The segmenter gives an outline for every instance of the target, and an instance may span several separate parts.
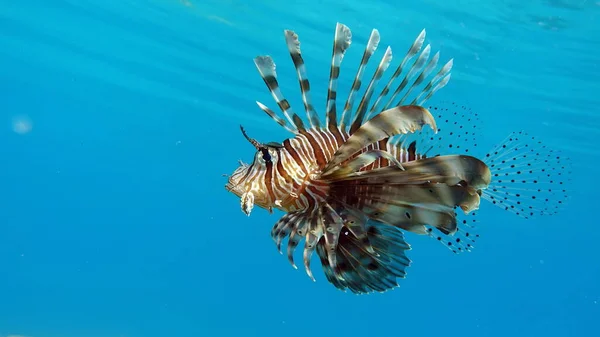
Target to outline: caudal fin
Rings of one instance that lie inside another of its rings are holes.
[[[530,218],[541,215],[552,215],[557,213],[564,205],[568,198],[567,187],[570,177],[570,170],[569,159],[562,156],[560,151],[548,148],[535,138],[524,132],[514,132],[492,150],[483,160],[490,169],[492,174],[492,180],[488,188],[482,191],[482,197],[499,207],[525,218]]]

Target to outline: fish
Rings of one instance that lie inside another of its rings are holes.
[[[255,150],[251,164],[240,161],[239,165],[227,179],[225,189],[239,198],[242,211],[249,217],[255,207],[284,213],[270,231],[278,251],[286,254],[291,265],[296,269],[295,253],[302,242],[302,260],[307,275],[315,282],[311,262],[315,251],[327,281],[340,290],[356,294],[383,293],[398,287],[412,262],[407,253],[413,249],[406,239],[407,234],[428,235],[456,253],[471,251],[479,237],[477,230],[481,199],[525,219],[557,214],[568,198],[569,162],[560,151],[546,146],[535,137],[524,131],[512,132],[486,155],[476,156],[480,124],[478,113],[460,103],[448,102],[425,106],[449,82],[454,59],[440,63],[440,52],[433,53],[430,44],[425,45],[426,31],[421,31],[381,90],[376,90],[392,63],[392,48],[386,48],[364,91],[360,94],[366,68],[381,43],[378,29],[371,31],[347,97],[340,113],[337,104],[339,79],[342,61],[352,42],[351,29],[338,22],[335,29],[324,117],[319,115],[311,96],[311,88],[297,33],[285,29],[284,38],[295,69],[306,117],[300,117],[283,94],[279,83],[273,58],[265,54],[254,58],[255,65],[281,113],[275,111],[257,100],[258,107],[292,136],[280,142],[261,142],[249,135],[244,127],[240,126],[241,133]]]

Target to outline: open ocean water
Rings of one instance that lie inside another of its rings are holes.
[[[600,336],[600,230],[597,216],[600,119],[600,2],[593,0],[444,0],[395,1],[317,0],[295,1],[173,0],[0,0],[0,336],[55,337],[270,336],[300,337],[475,336]],[[338,20],[352,28],[354,42],[344,58],[339,96],[344,98],[372,27],[379,29],[382,38],[376,59],[389,44],[400,58],[423,27],[434,50],[441,50],[441,61],[454,57],[453,79],[435,98],[467,105],[479,113],[483,135],[479,147],[487,150],[511,131],[526,130],[571,158],[570,201],[558,216],[524,220],[488,204],[482,205],[480,235],[475,251],[457,256],[426,236],[407,234],[412,264],[400,287],[388,293],[359,296],[335,290],[313,260],[316,284],[278,253],[268,233],[281,214],[256,209],[248,219],[240,210],[239,199],[224,189],[225,175],[235,170],[238,158],[249,162],[254,151],[238,130],[240,123],[260,141],[280,141],[289,136],[254,105],[256,99],[276,108],[251,59],[258,54],[271,54],[277,62],[281,85],[297,111],[302,111],[296,76],[282,35],[285,28],[298,32],[318,111],[324,110],[334,28]]]

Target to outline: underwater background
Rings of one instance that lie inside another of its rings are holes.
[[[600,336],[600,231],[597,218],[600,117],[600,2],[579,0],[484,1],[470,0],[368,1],[102,0],[0,0],[0,337],[309,336]],[[479,150],[490,149],[512,131],[526,130],[570,158],[572,169],[568,203],[557,216],[525,220],[485,203],[480,212],[479,240],[473,252],[456,256],[429,237],[407,234],[412,264],[399,288],[386,293],[359,296],[337,290],[325,278],[318,263],[314,263],[315,284],[299,269],[295,271],[276,249],[268,233],[281,214],[255,209],[250,218],[241,212],[238,198],[224,189],[225,177],[237,167],[237,160],[250,161],[254,151],[238,130],[240,124],[262,141],[280,141],[290,136],[256,107],[255,99],[275,107],[252,61],[255,55],[270,54],[276,60],[281,86],[295,107],[301,103],[295,72],[282,36],[284,28],[298,32],[318,112],[324,110],[335,22],[350,26],[354,40],[343,62],[339,95],[344,98],[372,27],[381,33],[381,46],[391,45],[399,60],[422,29],[428,30],[426,42],[441,53],[441,62],[454,57],[452,80],[428,104],[446,100],[469,106],[481,117]]]

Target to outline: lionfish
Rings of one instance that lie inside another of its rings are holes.
[[[397,287],[411,262],[406,253],[412,248],[405,240],[403,231],[432,236],[456,253],[471,250],[478,235],[473,232],[475,218],[470,218],[479,208],[481,198],[525,218],[556,213],[566,197],[563,181],[566,176],[565,160],[524,132],[513,133],[481,159],[468,154],[468,145],[476,146],[477,115],[465,107],[453,103],[450,108],[434,107],[425,108],[424,103],[449,82],[453,59],[438,67],[439,51],[431,57],[431,45],[423,47],[426,31],[420,33],[373,103],[374,90],[392,61],[391,47],[387,48],[357,106],[353,109],[367,64],[378,47],[381,37],[376,29],[372,30],[340,118],[336,104],[338,81],[341,63],[353,36],[347,26],[338,23],[335,32],[327,95],[325,121],[319,118],[310,96],[310,85],[297,33],[285,29],[285,40],[297,74],[308,123],[295,113],[280,88],[271,56],[258,56],[253,61],[285,119],[260,102],[256,102],[261,109],[294,136],[281,142],[263,143],[251,138],[241,125],[241,132],[256,150],[252,164],[242,163],[228,178],[226,189],[241,198],[241,210],[249,216],[255,205],[272,212],[277,209],[285,213],[270,231],[280,253],[283,241],[287,238],[287,257],[295,268],[294,251],[304,239],[303,260],[307,275],[315,281],[311,269],[311,257],[316,250],[327,280],[339,289],[359,294],[385,291]],[[403,74],[402,80],[389,97],[393,82]]]

